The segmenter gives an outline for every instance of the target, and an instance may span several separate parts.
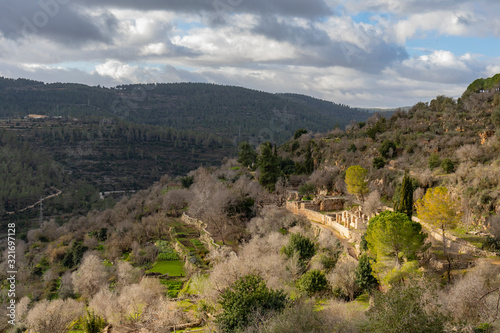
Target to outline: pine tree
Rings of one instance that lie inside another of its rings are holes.
[[[413,211],[413,186],[411,178],[407,170],[404,175],[401,187],[400,202],[395,204],[395,210],[402,213],[406,214],[411,220]]]
[[[247,142],[241,142],[239,148],[240,148],[238,162],[242,164],[243,166],[248,167],[253,167],[257,160],[257,154],[251,145]]]
[[[261,145],[261,153],[258,159],[259,168],[260,174],[259,183],[263,186],[267,188],[270,192],[274,192],[275,186],[280,174],[279,161],[278,157],[274,154],[271,143],[267,142],[262,144]]]

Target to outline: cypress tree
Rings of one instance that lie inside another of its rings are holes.
[[[305,158],[305,171],[307,174],[311,174],[314,170],[314,160],[312,156],[312,147],[311,149],[312,144],[313,143],[309,142],[306,153]]]
[[[261,145],[261,154],[258,159],[260,175],[259,182],[262,186],[266,187],[270,192],[273,192],[275,188],[275,185],[280,175],[279,161],[276,155],[274,155],[271,143],[267,142],[262,144]]]
[[[411,220],[413,211],[413,186],[411,178],[406,170],[405,172],[401,187],[401,191],[400,200],[398,204],[396,204],[395,210],[402,213],[406,214]]]

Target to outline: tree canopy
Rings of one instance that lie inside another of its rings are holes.
[[[416,259],[417,254],[422,250],[427,235],[422,232],[422,227],[419,223],[411,221],[406,214],[395,212],[386,211],[371,219],[368,226],[366,238],[370,252],[374,254],[378,260],[384,257],[389,257],[394,258],[398,267],[402,265],[403,259],[412,260]]]
[[[355,165],[357,166],[352,166],[347,169],[346,174],[345,181],[347,185],[347,191],[352,194],[361,197],[362,201],[364,201],[364,195],[368,193],[369,189],[368,188],[368,183],[366,180],[366,178],[368,171],[359,165]]]
[[[273,290],[268,288],[262,278],[256,275],[248,275],[239,279],[235,282],[227,289],[223,291],[219,299],[223,312],[217,316],[217,322],[223,332],[233,332],[238,329],[244,328],[252,320],[251,316],[259,311],[278,311],[283,309],[287,302],[287,298],[285,294],[282,290]]]
[[[444,232],[446,230],[455,228],[462,216],[457,201],[451,198],[446,187],[438,187],[434,188],[428,189],[423,198],[417,201],[416,205],[418,216],[422,221],[432,226],[440,229]]]

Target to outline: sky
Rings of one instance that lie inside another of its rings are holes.
[[[298,93],[357,107],[393,107],[410,106],[420,101],[426,102],[441,94],[458,98],[472,81],[481,77],[488,77],[500,72],[500,1],[496,0],[141,0],[0,0],[0,76],[12,78],[26,78],[49,82],[70,82],[106,86],[135,83],[203,82],[239,86],[274,93],[283,92]]]

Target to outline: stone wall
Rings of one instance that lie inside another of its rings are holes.
[[[287,201],[286,208],[293,213],[297,215],[302,216],[311,221],[317,222],[331,227],[338,231],[342,236],[348,239],[351,237],[351,233],[349,229],[358,228],[362,225],[364,225],[361,212],[357,213],[348,211],[343,211],[336,213],[328,214],[324,214],[318,211],[323,203],[327,202],[327,208],[334,210],[338,208],[343,208],[344,200],[340,198],[331,198],[333,199],[328,199],[317,204],[313,202]]]
[[[450,234],[449,232],[445,232],[445,235],[447,246],[457,251],[458,253],[475,255],[478,256],[497,256],[493,252],[482,250],[462,239]],[[424,230],[434,239],[443,242],[442,232],[439,230],[434,228],[422,221],[418,218],[412,215],[412,220],[421,224],[421,225],[428,230]],[[389,207],[382,207],[387,210],[393,211],[393,209]]]
[[[338,231],[344,238],[350,238],[350,233],[349,229],[345,227],[336,221],[336,214],[335,216],[331,215],[327,215],[326,217],[325,224],[326,225],[331,227]]]
[[[318,200],[320,205],[320,211],[340,211],[344,209],[345,200],[341,198],[323,198],[325,199],[320,199]]]
[[[193,218],[189,216],[185,213],[180,217],[182,221],[188,224],[195,225],[200,231],[200,240],[207,246],[210,251],[220,248],[220,245],[216,244],[210,232],[206,230],[206,224],[203,222],[197,219]]]

